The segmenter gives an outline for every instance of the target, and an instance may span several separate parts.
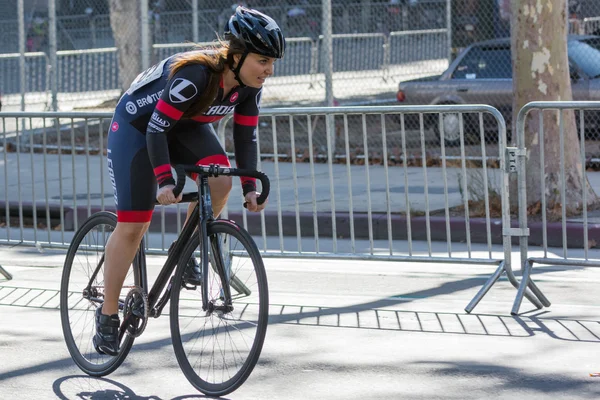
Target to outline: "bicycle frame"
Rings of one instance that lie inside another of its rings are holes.
[[[212,311],[208,296],[208,269],[209,265],[208,248],[208,237],[207,226],[209,222],[214,220],[212,209],[212,204],[208,182],[208,176],[200,174],[198,178],[198,200],[191,214],[178,237],[174,246],[148,294],[148,300],[151,317],[159,317],[170,297],[173,271],[177,265],[178,259],[181,252],[198,227],[199,242],[202,247],[201,256],[202,286],[202,311]],[[142,241],[139,253],[142,275],[142,282],[148,288],[144,246]],[[220,257],[216,257],[218,265],[214,266],[223,282],[228,282],[223,270],[222,261]],[[231,296],[228,284],[223,284],[224,291],[223,295],[226,305],[231,305]],[[220,248],[217,240],[216,246],[214,254],[220,255]],[[163,295],[159,297],[166,285],[167,288]],[[197,195],[193,192],[187,195]]]
[[[170,297],[173,274],[179,260],[179,256],[198,227],[199,242],[201,246],[202,296],[202,309],[206,312],[211,312],[216,310],[231,311],[231,290],[229,284],[230,277],[225,268],[222,257],[222,251],[218,238],[211,239],[211,245],[215,263],[213,267],[221,279],[223,291],[221,295],[225,305],[216,307],[208,300],[208,277],[209,257],[208,224],[214,220],[208,177],[221,175],[232,176],[250,176],[261,180],[263,187],[263,192],[256,201],[260,204],[267,198],[269,190],[269,183],[265,175],[256,171],[250,171],[212,165],[208,166],[198,166],[186,167],[179,165],[175,167],[178,179],[174,194],[178,195],[185,184],[185,171],[198,172],[198,193],[187,193],[183,195],[183,202],[197,202],[185,224],[148,294],[149,315],[156,318],[160,316],[163,309]],[[147,268],[144,241],[143,239],[136,255],[138,264],[140,268],[140,280],[144,289],[148,288]],[[104,261],[104,254],[84,291],[91,293],[92,283],[95,279]],[[94,301],[103,302],[98,297]]]
[[[190,201],[196,201],[195,206],[178,237],[172,250],[169,254],[148,294],[149,314],[153,317],[159,317],[170,297],[172,280],[172,276],[179,260],[179,255],[193,234],[198,231],[200,241],[202,248],[202,270],[203,288],[207,288],[208,264],[208,257],[207,224],[213,220],[212,205],[207,176],[201,174],[199,186],[200,196],[196,193],[188,193],[184,195]],[[143,288],[148,288],[148,282],[145,247],[142,239],[139,250],[136,254],[137,261],[140,268],[140,278]],[[93,282],[96,278],[105,259],[104,255],[100,260],[96,269],[92,275],[86,289],[89,292]],[[209,309],[208,290],[202,289],[202,307],[205,312]],[[231,298],[228,285],[224,285],[226,304],[231,304]],[[224,275],[220,266],[215,266],[222,279]],[[221,251],[217,242],[214,251]],[[168,288],[160,298],[160,295],[166,286]],[[94,298],[95,301],[102,302],[100,298]],[[218,263],[222,264],[219,257]]]

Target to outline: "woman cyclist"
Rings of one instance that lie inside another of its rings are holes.
[[[171,164],[209,164],[230,165],[224,150],[220,144],[211,124],[233,111],[234,124],[233,133],[236,162],[239,168],[256,169],[257,161],[256,131],[262,88],[266,78],[272,75],[275,60],[284,57],[285,39],[276,22],[271,18],[255,10],[239,6],[229,20],[222,45],[216,49],[192,51],[178,54],[164,60],[140,74],[119,101],[109,128],[108,147],[108,166],[114,191],[118,222],[106,245],[104,281],[105,289],[103,305],[96,310],[96,334],[92,342],[99,353],[116,355],[119,349],[118,336],[119,323],[118,310],[118,298],[126,275],[144,234],[149,226],[156,198],[161,205],[177,203],[182,195],[176,198],[173,192],[175,182],[171,172]],[[225,205],[232,185],[231,177],[209,178],[214,215],[218,215]],[[241,178],[244,197],[250,211],[261,211],[265,205],[258,205],[255,179]],[[200,279],[197,265],[190,263],[186,273],[190,283],[194,284]]]

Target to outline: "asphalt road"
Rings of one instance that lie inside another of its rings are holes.
[[[508,314],[516,292],[504,278],[499,281],[471,315],[462,310],[492,271],[491,267],[423,263],[266,259],[271,298],[270,323],[264,348],[258,365],[248,380],[240,389],[226,397],[230,399],[536,399],[600,399],[600,378],[593,378],[588,374],[600,371],[598,348],[600,344],[600,308],[597,304],[597,289],[600,282],[600,268],[535,267],[534,279],[553,303],[550,308],[537,311],[524,302],[521,316],[513,317]],[[0,246],[0,263],[14,276],[11,281],[0,280],[0,399],[183,399],[204,398],[187,381],[179,369],[172,349],[166,316],[151,321],[123,365],[107,378],[92,378],[82,374],[71,360],[62,337],[57,299],[64,252],[47,250],[41,253],[32,248]],[[154,272],[162,258],[151,257],[149,269]]]

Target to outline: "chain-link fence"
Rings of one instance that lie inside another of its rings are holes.
[[[289,39],[286,57],[277,64],[274,76],[266,82],[263,98],[263,106],[300,105],[322,105],[326,98],[329,80],[337,104],[374,104],[394,102],[397,94],[404,104],[424,104],[456,102],[490,104],[501,110],[510,122],[512,91],[509,42],[500,40],[492,47],[475,46],[468,54],[460,53],[471,44],[508,37],[510,33],[510,0],[331,0],[331,19],[324,19],[322,0],[250,0],[243,2],[228,0],[155,0],[110,2],[86,0],[52,0],[48,2],[24,2],[24,60],[20,60],[18,6],[23,0],[6,0],[0,4],[1,21],[0,28],[0,89],[5,109],[18,110],[23,90],[27,110],[52,109],[54,98],[62,110],[85,106],[97,106],[106,100],[105,107],[110,110],[125,84],[146,67],[168,56],[192,48],[191,43],[209,42],[224,31],[227,20],[239,3],[264,11],[276,19]],[[569,31],[575,34],[600,34],[600,2],[596,0],[568,0]],[[578,51],[575,66],[585,71],[599,64],[600,51],[592,40],[587,53]],[[451,68],[461,81],[476,84],[477,90],[453,87],[453,79],[443,81],[425,77],[441,75],[457,57],[461,57]],[[443,120],[448,144],[458,137],[457,116],[448,115]],[[326,65],[327,24],[331,26],[332,66]],[[575,99],[586,100],[578,86],[574,82]],[[55,53],[50,39],[51,23],[55,26]],[[55,4],[56,16],[54,22],[50,19],[49,4]],[[450,90],[461,99],[443,99]],[[425,122],[434,132],[437,124]],[[588,99],[596,95],[593,91],[587,91]],[[21,64],[26,72],[20,74]],[[580,42],[571,42],[573,48]]]
[[[56,66],[53,70],[45,57],[27,57],[24,83],[7,74],[0,77],[0,89],[4,95],[4,105],[19,105],[19,92],[25,87],[28,106],[36,102],[52,108],[50,97],[52,77],[56,74],[56,95],[59,106],[64,109],[117,97],[123,84],[145,67],[179,51],[189,50],[191,42],[210,42],[223,32],[228,19],[237,5],[242,4],[261,10],[276,19],[290,40],[286,57],[277,65],[274,77],[266,84],[263,105],[322,104],[327,97],[327,81],[333,81],[333,96],[339,101],[364,102],[375,96],[393,100],[398,80],[423,76],[429,73],[439,73],[446,67],[449,53],[448,28],[448,0],[395,1],[377,0],[331,1],[331,19],[324,19],[322,0],[264,0],[241,2],[229,0],[171,0],[116,2],[81,0],[54,0],[57,18],[52,22],[47,4],[25,2],[28,8],[24,16],[26,44],[25,52],[53,53],[49,27],[53,22],[56,30]],[[0,36],[7,39],[0,43],[0,51],[6,55],[0,61],[2,69],[14,69],[19,59],[18,20],[7,20],[0,29]],[[333,64],[329,73],[324,55],[326,48],[325,25],[331,26]],[[12,6],[5,16],[15,16],[16,5],[23,0],[9,0]],[[128,63],[119,66],[119,60],[127,57]],[[33,84],[32,79],[47,85]]]

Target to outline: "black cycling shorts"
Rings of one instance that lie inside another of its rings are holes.
[[[147,222],[151,220],[154,207],[157,189],[157,181],[149,157],[146,145],[146,136],[129,124],[115,113],[109,129],[107,153],[109,175],[113,186],[118,222]],[[180,164],[217,164],[223,166],[231,166],[224,150],[211,124],[202,124],[192,121],[185,120],[180,122],[168,134],[169,153],[171,165]]]

